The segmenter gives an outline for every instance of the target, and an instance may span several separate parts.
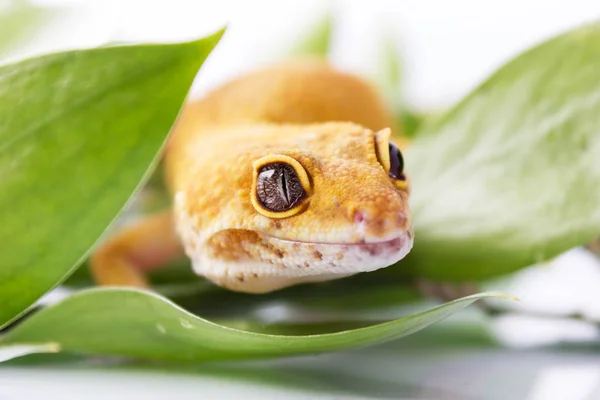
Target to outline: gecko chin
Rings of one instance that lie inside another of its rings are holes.
[[[213,237],[211,241],[216,245],[211,252],[198,252],[195,257],[191,256],[195,271],[214,282],[231,290],[252,293],[263,293],[302,283],[326,281],[345,277],[359,273],[374,271],[392,265],[406,256],[411,250],[413,243],[413,230],[399,232],[397,236],[377,242],[327,243],[317,242],[306,242],[282,239],[248,230],[239,230],[233,235],[229,229],[223,237],[228,237],[228,243],[219,243],[218,237]],[[230,241],[233,236],[239,238],[235,244]]]

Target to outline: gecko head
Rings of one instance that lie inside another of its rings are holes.
[[[187,193],[175,198],[185,216],[179,218],[179,230],[197,272],[222,285],[234,290],[261,293],[300,283],[330,280],[386,267],[400,260],[410,251],[413,241],[409,204],[409,184],[400,150],[390,139],[390,130],[373,131],[352,123],[326,123],[313,125],[251,127],[260,131],[260,135],[244,130],[244,138],[229,163],[228,171],[214,172],[218,177],[210,187],[218,196],[198,208],[197,214],[189,208],[189,201],[195,202]],[[208,206],[219,208],[209,219],[200,211]]]

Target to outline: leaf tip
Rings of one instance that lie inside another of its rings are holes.
[[[55,342],[49,342],[49,343],[39,346],[38,350],[42,350],[39,352],[50,353],[59,353],[62,349],[60,344]]]
[[[196,43],[204,45],[204,44],[208,43],[214,48],[220,41],[227,30],[228,29],[228,25],[226,23],[223,27],[211,34],[201,39],[196,41]]]
[[[492,297],[509,300],[517,302],[520,302],[520,299],[515,296],[508,294],[504,292],[496,291],[492,291],[488,292],[485,292],[478,295],[480,298],[487,297]]]
[[[178,43],[194,49],[200,52],[201,56],[196,58],[200,61],[203,62],[219,43],[228,28],[226,24],[219,29],[205,36],[189,41],[182,43]]]
[[[20,344],[8,345],[4,347],[0,344],[0,362],[2,362],[32,354],[41,353],[57,353],[61,351],[61,347],[59,343],[53,342],[47,342],[49,343],[37,344]]]

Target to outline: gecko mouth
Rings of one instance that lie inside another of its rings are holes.
[[[364,272],[370,272],[393,265],[407,255],[413,247],[413,230],[399,232],[389,239],[373,242],[362,241],[345,243],[310,242],[282,239],[252,230],[238,230],[234,231],[223,231],[209,239],[208,248],[213,252],[207,252],[206,248],[190,247],[188,251],[196,272],[219,284],[233,290],[254,293],[263,293],[302,283],[319,282],[342,278]]]
[[[413,234],[412,229],[401,233],[397,236],[386,240],[375,242],[367,242],[363,241],[357,242],[311,242],[283,239],[264,234],[260,234],[265,243],[277,249],[276,253],[281,255],[288,261],[286,264],[292,263],[301,264],[315,272],[324,269],[329,273],[345,275],[355,273],[372,271],[392,265],[405,257],[413,247]]]
[[[286,243],[306,245],[340,246],[370,246],[368,245],[376,246],[393,244],[399,241],[404,241],[409,240],[412,244],[413,236],[413,231],[411,229],[400,233],[400,234],[389,239],[378,241],[370,241],[368,242],[364,239],[353,242],[337,242],[315,241],[307,241],[287,239],[280,238],[263,232],[257,232],[260,236],[269,240],[275,240],[279,242]]]

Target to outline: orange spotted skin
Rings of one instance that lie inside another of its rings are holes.
[[[173,137],[174,141],[185,141],[187,136],[203,135],[203,130],[194,129],[206,125],[232,125],[258,123],[291,124],[306,124],[339,121],[350,121],[376,131],[389,127],[393,127],[394,123],[386,106],[376,91],[363,80],[353,75],[341,72],[320,61],[305,61],[281,64],[261,69],[231,81],[202,99],[188,105],[179,123],[179,127]]]
[[[377,151],[379,141],[386,153],[392,120],[382,100],[368,84],[353,75],[342,73],[322,62],[310,61],[278,65],[260,70],[232,81],[203,98],[186,106],[170,138],[165,155],[166,180],[173,197],[173,216],[178,235],[197,272],[218,284],[234,290],[261,293],[304,282],[328,280],[385,267],[404,257],[412,245],[408,180],[399,181],[390,178]],[[294,161],[307,177],[303,184],[306,194],[301,204],[283,217],[260,210],[254,197],[257,162],[266,157],[280,157]]]
[[[202,130],[207,136],[187,141],[183,147],[171,147],[167,161],[171,169],[169,175],[173,194],[179,193],[185,197],[186,211],[196,219],[198,224],[205,227],[221,219],[228,220],[234,215],[239,224],[228,229],[246,229],[251,222],[254,230],[290,240],[327,242],[335,228],[339,228],[348,240],[359,240],[359,231],[347,231],[347,224],[352,223],[358,208],[374,216],[366,227],[368,235],[382,238],[392,225],[405,229],[408,223],[408,191],[398,189],[383,171],[375,153],[375,132],[351,123],[326,123],[314,125],[245,125],[209,128]],[[314,189],[303,212],[286,219],[271,219],[258,215],[251,202],[253,169],[251,161],[272,153],[288,155],[301,163],[309,173]],[[396,218],[395,214],[401,209],[407,218]]]

